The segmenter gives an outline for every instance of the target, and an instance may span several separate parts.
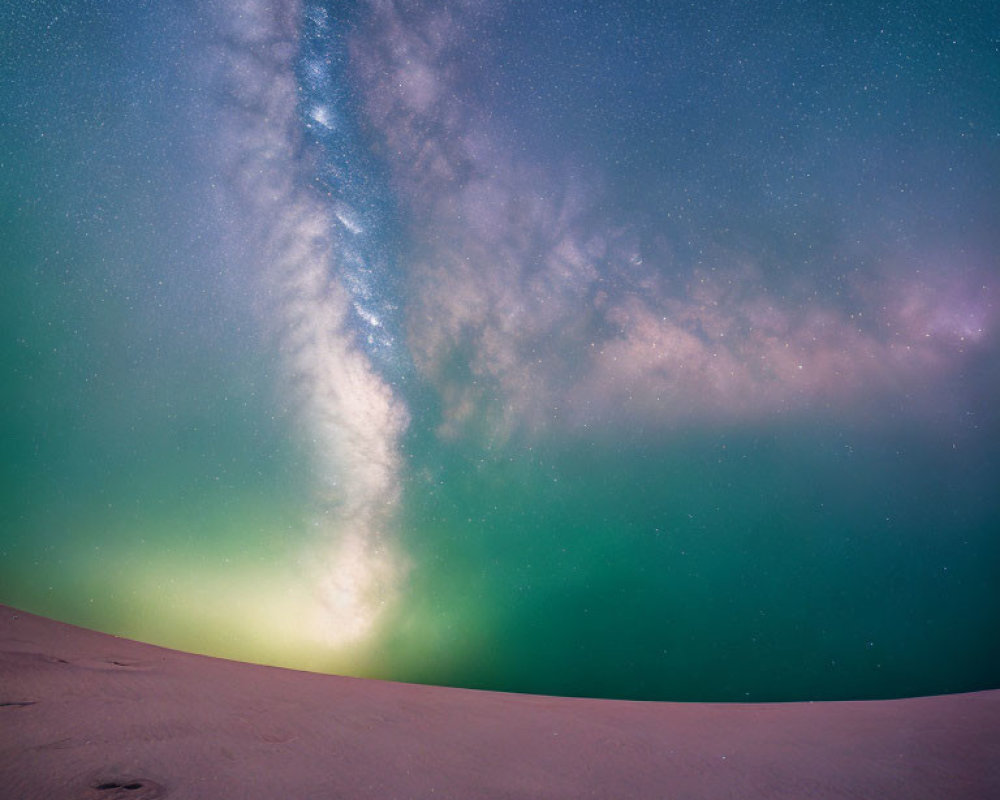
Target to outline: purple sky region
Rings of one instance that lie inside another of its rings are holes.
[[[626,215],[604,212],[602,169],[541,162],[518,145],[517,120],[499,117],[468,88],[469,75],[489,75],[491,55],[481,56],[475,45],[498,11],[469,6],[429,9],[380,3],[351,41],[351,66],[360,79],[367,117],[405,206],[412,238],[408,343],[418,368],[440,391],[446,409],[440,432],[456,435],[470,418],[485,413],[494,434],[502,438],[514,429],[600,425],[674,426],[688,421],[735,420],[813,409],[841,412],[887,394],[909,397],[911,404],[963,402],[952,389],[968,358],[989,345],[996,330],[996,279],[985,243],[948,243],[914,253],[906,243],[851,241],[847,230],[838,252],[824,252],[809,269],[774,278],[766,274],[761,255],[704,239],[696,259],[680,259],[666,235],[649,240]],[[451,367],[458,359],[465,369],[456,374]]]

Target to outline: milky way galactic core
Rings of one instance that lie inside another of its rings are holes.
[[[73,0],[0,9],[0,101],[3,423],[0,601],[79,624],[183,649],[320,671],[525,692],[673,700],[773,700],[886,697],[1000,687],[999,353],[1000,13],[991,3],[599,3],[231,1],[109,5]]]

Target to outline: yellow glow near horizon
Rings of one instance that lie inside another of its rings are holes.
[[[344,629],[339,631],[323,586],[316,585],[315,574],[291,558],[285,561],[195,559],[166,553],[140,560],[132,553],[78,555],[73,560],[78,597],[86,598],[74,608],[48,603],[40,592],[35,610],[68,622],[170,648],[230,659],[321,672],[361,675],[377,632],[376,611],[365,604],[373,602],[372,565],[356,554],[328,565],[348,570],[340,581],[349,589],[367,589],[369,595],[343,596],[339,618]]]

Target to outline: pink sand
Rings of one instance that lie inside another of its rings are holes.
[[[1000,798],[1000,691],[885,701],[768,704],[653,703],[557,698],[459,690],[330,676],[239,663],[173,651],[85,630],[0,606],[0,797],[19,800],[192,798],[268,798],[654,798],[871,798],[877,800]]]

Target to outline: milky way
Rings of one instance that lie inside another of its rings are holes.
[[[997,686],[997,460],[998,235],[996,10],[979,3],[815,8],[778,3],[697,5],[450,3],[236,0],[114,14],[78,3],[5,12],[2,100],[12,115],[2,126],[6,404],[0,601],[140,638],[238,658],[382,677],[522,691],[681,699],[770,699],[889,696]]]

